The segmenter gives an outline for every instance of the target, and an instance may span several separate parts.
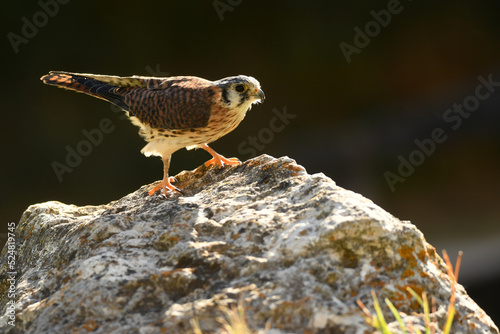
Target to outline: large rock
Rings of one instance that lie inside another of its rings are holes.
[[[405,288],[410,287],[419,292],[425,291],[436,299],[438,324],[442,329],[450,294],[450,281],[443,262],[414,225],[397,219],[364,197],[339,187],[323,174],[309,175],[291,159],[261,156],[234,167],[219,169],[201,167],[194,171],[179,173],[177,186],[185,193],[165,198],[159,195],[148,196],[146,186],[108,205],[78,207],[53,201],[30,206],[23,215],[15,233],[16,245],[16,274],[10,274],[16,281],[15,298],[9,298],[10,281],[3,281],[0,290],[3,315],[0,319],[0,332],[9,333],[186,333],[191,331],[190,319],[198,318],[202,330],[212,332],[219,328],[220,307],[242,300],[245,306],[248,324],[254,330],[262,329],[269,323],[272,333],[364,333],[374,331],[365,322],[355,300],[361,299],[368,308],[373,309],[370,291],[374,289],[382,301],[386,296],[396,305],[405,320],[411,320],[416,327],[423,324],[422,316],[410,315],[421,310]],[[498,329],[459,284],[457,291],[456,314],[451,333],[498,333]],[[7,246],[2,253],[1,277],[8,277]],[[396,329],[395,320],[385,306],[386,317]],[[16,318],[14,327],[8,323],[13,312]],[[10,299],[15,303],[8,309]]]

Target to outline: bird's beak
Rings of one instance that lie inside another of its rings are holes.
[[[262,101],[265,99],[265,95],[263,91],[260,89],[256,89],[253,95],[256,99],[258,99]]]

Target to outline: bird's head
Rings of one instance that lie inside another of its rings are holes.
[[[253,77],[242,75],[230,77],[215,81],[216,85],[221,88],[222,92],[221,98],[223,103],[230,109],[236,108],[240,108],[247,110],[252,104],[261,102],[265,99],[265,95],[260,87],[260,83]]]

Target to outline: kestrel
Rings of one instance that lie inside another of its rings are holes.
[[[220,166],[241,164],[237,158],[224,158],[207,145],[236,129],[254,103],[262,102],[265,98],[259,82],[253,77],[240,75],[212,81],[192,76],[154,77],[135,76],[125,77],[52,71],[41,78],[44,83],[93,96],[107,101],[123,109],[133,124],[140,127],[139,133],[148,143],[141,151],[145,156],[161,156],[164,167],[164,176],[161,183],[148,192],[150,196],[159,190],[167,196],[167,189],[181,192],[170,183],[175,181],[168,174],[172,154],[182,148],[202,148],[214,157],[204,164]]]

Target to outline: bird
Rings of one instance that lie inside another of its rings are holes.
[[[41,76],[42,83],[86,94],[107,101],[123,109],[131,122],[139,128],[139,134],[148,144],[140,151],[146,156],[159,156],[163,163],[163,180],[148,192],[150,196],[159,191],[163,196],[182,191],[173,185],[175,178],[169,176],[169,170],[172,154],[182,148],[202,148],[212,155],[212,159],[208,160],[204,165],[222,168],[226,165],[238,165],[242,163],[236,158],[226,158],[216,152],[208,145],[232,131],[237,127],[254,104],[264,101],[265,95],[258,81],[254,77],[243,75],[232,76],[213,81],[194,76],[151,77],[134,75],[126,77],[56,71],[50,71],[48,75]]]

